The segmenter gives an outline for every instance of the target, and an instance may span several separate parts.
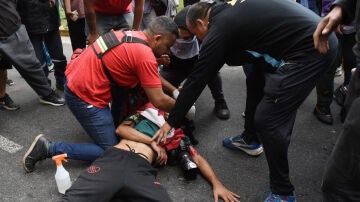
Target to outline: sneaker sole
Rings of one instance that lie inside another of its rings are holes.
[[[20,109],[20,107],[16,108],[12,108],[5,105],[0,105],[1,107],[7,110],[13,111],[16,110]]]
[[[245,149],[238,146],[235,146],[231,144],[230,145],[228,144],[225,145],[223,142],[223,146],[224,146],[230,149],[243,151],[244,152],[249,155],[252,156],[256,157],[262,154],[263,152],[263,148],[262,146],[257,149],[251,150]]]
[[[54,103],[44,100],[41,98],[39,99],[41,103],[50,105],[55,106],[62,106],[66,104],[64,103],[60,103],[58,104]]]
[[[24,170],[28,173],[33,172],[29,170],[28,169],[25,164],[25,161],[28,156],[32,151],[33,150],[35,145],[39,139],[39,138],[43,137],[43,134],[40,134],[37,136],[36,137],[30,146],[30,147],[25,154],[22,161],[23,166]]]

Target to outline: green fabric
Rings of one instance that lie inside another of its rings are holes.
[[[127,118],[126,120],[130,120],[134,121],[135,125],[136,126],[134,128],[138,131],[143,133],[144,134],[148,135],[149,137],[153,137],[155,133],[159,130],[159,127],[155,124],[149,120],[143,117],[139,114],[138,113],[133,115],[132,115]]]

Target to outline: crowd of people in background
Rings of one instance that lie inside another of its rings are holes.
[[[14,67],[37,94],[41,103],[56,106],[67,106],[93,142],[80,143],[50,142],[45,135],[37,135],[22,159],[24,170],[29,173],[34,171],[39,161],[64,153],[71,159],[89,161],[92,166],[102,166],[102,175],[96,176],[83,172],[61,201],[107,201],[121,198],[136,201],[171,201],[165,189],[156,183],[156,170],[152,167],[155,161],[158,166],[172,160],[184,163],[186,172],[190,172],[192,163],[213,186],[214,200],[239,201],[239,195],[227,189],[216,176],[210,165],[193,147],[199,142],[194,136],[196,101],[205,87],[209,86],[214,102],[213,114],[224,121],[231,117],[223,91],[220,70],[225,64],[232,66],[242,66],[246,77],[246,99],[244,132],[224,139],[223,144],[226,148],[238,150],[255,157],[265,153],[269,169],[270,194],[263,200],[267,202],[296,201],[295,189],[289,175],[288,151],[297,110],[315,87],[317,100],[313,113],[320,122],[333,125],[334,120],[330,105],[334,99],[342,108],[340,115],[345,125],[326,166],[322,187],[324,201],[360,201],[359,139],[360,135],[360,92],[359,46],[360,4],[355,0],[278,0],[184,1],[180,10],[178,0],[32,0],[0,0],[0,108],[17,111],[21,106],[14,102],[6,90],[6,85],[14,85],[7,76],[7,70]],[[73,52],[70,62],[65,57],[59,30],[60,22],[59,7],[64,9]],[[121,170],[130,180],[113,177],[113,170]],[[334,77],[343,74],[344,80],[340,86],[334,88]],[[55,85],[48,77],[54,71]],[[139,175],[138,170],[146,171],[147,175]],[[99,190],[98,181],[105,185]],[[59,95],[59,91],[64,92],[64,98]]]

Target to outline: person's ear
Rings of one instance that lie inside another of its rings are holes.
[[[157,42],[161,40],[163,36],[159,34],[157,34],[153,36],[154,42]]]
[[[197,26],[199,26],[203,27],[205,24],[205,20],[201,19],[197,19],[196,22]]]

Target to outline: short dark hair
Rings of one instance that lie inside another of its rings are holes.
[[[173,20],[166,16],[160,16],[152,19],[147,29],[148,30],[155,34],[162,34],[166,35],[169,34],[173,34],[177,36],[175,37],[179,37],[179,33],[177,25],[173,22]]]
[[[194,4],[193,4],[190,8],[187,13],[186,19],[190,24],[192,26],[196,26],[196,20],[199,19],[205,19],[208,11],[211,8],[212,4],[204,2],[199,2]]]

